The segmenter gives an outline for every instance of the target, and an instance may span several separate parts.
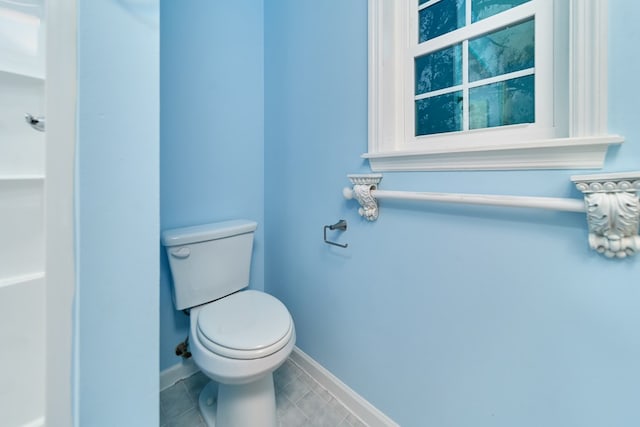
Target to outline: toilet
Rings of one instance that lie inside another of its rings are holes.
[[[208,426],[223,427],[277,427],[274,385],[272,373],[289,357],[295,343],[295,328],[290,314],[282,302],[270,295],[254,290],[245,290],[249,283],[253,238],[257,223],[249,220],[233,220],[168,230],[162,232],[162,242],[166,250],[173,280],[173,297],[176,310],[189,310],[190,316],[189,346],[195,363],[206,376],[213,380],[204,388],[199,397],[200,410]]]

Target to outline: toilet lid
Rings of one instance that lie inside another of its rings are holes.
[[[215,353],[232,358],[249,359],[268,356],[286,345],[292,333],[292,322],[290,314],[284,305],[277,299],[265,293],[251,290],[247,290],[231,295],[208,304],[199,311],[197,322],[198,336],[204,346]]]

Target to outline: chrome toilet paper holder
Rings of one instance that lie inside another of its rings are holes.
[[[331,241],[327,239],[327,230],[333,230],[346,231],[347,227],[347,221],[341,218],[338,222],[332,225],[324,225],[324,242],[331,245],[337,246],[343,248],[347,248],[349,244],[342,244]]]

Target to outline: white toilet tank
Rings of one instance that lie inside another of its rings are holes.
[[[232,220],[227,221],[167,230],[162,233],[162,242],[167,252],[173,281],[174,301],[176,309],[180,310],[199,305],[221,298],[248,286],[254,233],[258,223],[247,220]]]

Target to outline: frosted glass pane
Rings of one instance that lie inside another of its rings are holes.
[[[469,89],[469,129],[475,129],[526,123],[533,123],[535,119],[535,79],[533,75],[531,75]]]
[[[465,26],[465,0],[443,0],[424,9],[419,12],[419,42],[421,43]]]
[[[534,18],[521,23],[509,26],[502,29],[474,39],[469,40],[469,81],[475,81],[516,71],[534,67],[535,63],[535,42],[534,38],[535,30]]]
[[[488,17],[492,16],[520,5],[526,3],[531,0],[472,0],[472,23]]]
[[[415,101],[416,136],[452,132],[462,130],[462,113],[463,97],[462,90],[450,93],[419,100]]]
[[[461,64],[462,60],[462,46],[459,44],[415,58],[415,94],[417,95],[461,84],[462,80]]]

